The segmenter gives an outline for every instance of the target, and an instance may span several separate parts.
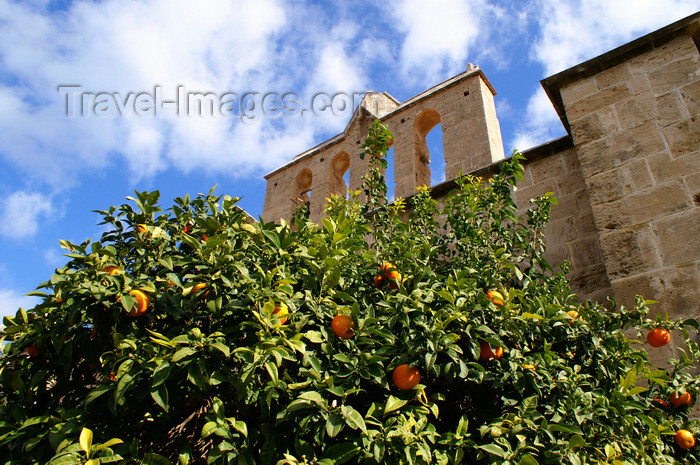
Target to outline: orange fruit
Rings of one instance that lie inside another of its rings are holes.
[[[382,284],[383,279],[382,276],[378,276],[380,275],[374,277],[374,285],[376,288],[380,288]]]
[[[503,296],[499,291],[491,290],[486,293],[487,298],[493,303],[498,306],[502,306],[503,304],[504,297]]]
[[[105,272],[113,276],[118,274],[122,271],[121,270],[118,266],[111,265],[103,268],[101,271]]]
[[[497,347],[493,352],[489,343],[482,340],[480,347],[480,353],[479,360],[484,361],[490,360],[492,358],[496,360],[500,359],[503,353],[503,347]]]
[[[670,403],[676,407],[680,407],[684,405],[689,405],[692,400],[691,394],[687,392],[679,396],[678,397],[675,391],[670,398]]]
[[[147,295],[143,292],[139,290],[132,290],[129,294],[134,296],[136,301],[136,305],[129,311],[129,315],[135,317],[141,316],[143,314],[147,311],[150,301]]]
[[[647,340],[649,344],[653,347],[660,347],[669,343],[670,341],[670,333],[665,329],[661,328],[657,328],[650,331],[647,336]]]
[[[396,387],[402,390],[409,390],[415,387],[419,382],[421,377],[420,372],[417,368],[411,367],[407,364],[402,364],[395,368],[392,375],[393,382]]]
[[[208,236],[205,234],[203,234],[202,237],[202,241],[204,242],[208,241]]]
[[[284,315],[288,315],[288,308],[284,303],[280,303],[279,305],[274,307],[273,314],[273,315],[277,315],[279,318],[279,324],[285,324],[289,318]]]
[[[680,448],[686,450],[692,448],[695,444],[695,440],[693,434],[687,430],[681,429],[676,432],[674,439],[677,444],[678,444]]]
[[[566,312],[573,320],[575,320],[579,318],[579,314],[578,312],[574,310],[571,310]]]
[[[148,231],[146,224],[144,224],[140,223],[142,224],[137,224],[135,228],[134,228],[137,233],[144,233]]]
[[[189,234],[192,230],[191,226],[189,225],[185,225],[183,229],[183,233],[185,234]]]
[[[530,364],[524,364],[521,366],[525,369],[531,370],[532,371],[536,371],[536,367],[534,365]]]
[[[343,339],[347,339],[353,337],[355,332],[356,324],[353,319],[349,315],[343,314],[339,314],[334,317],[331,323],[331,327],[333,330],[336,336]]]
[[[203,283],[199,283],[194,286],[192,290],[192,294],[193,294],[202,289],[207,287],[207,284]],[[208,290],[202,294],[200,298],[203,300],[208,296],[210,291]]]
[[[26,353],[31,357],[29,358],[35,359],[37,358],[39,353],[38,349],[35,344],[32,344],[25,349]]]
[[[664,407],[664,408],[668,408],[668,404],[662,399],[658,398],[653,399],[653,401],[654,402],[655,402]]]
[[[393,269],[395,266],[389,262],[387,262],[379,269],[382,273],[384,278],[388,280],[396,280],[401,281],[401,274],[397,270]]]

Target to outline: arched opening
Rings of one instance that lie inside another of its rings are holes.
[[[430,161],[429,165],[431,186],[446,181],[446,176],[445,171],[446,165],[443,148],[443,133],[441,123],[435,126],[425,137],[426,143],[430,156]]]
[[[444,167],[445,165],[443,152],[441,120],[440,115],[435,109],[426,109],[421,112],[414,122],[414,145],[415,167],[415,186],[431,186],[433,178],[444,180]],[[435,163],[431,163],[431,148],[432,154],[438,161]],[[434,178],[431,174],[432,168],[435,168],[436,172]],[[439,131],[433,131],[439,124],[440,126]],[[431,133],[430,137],[426,139],[429,133]],[[442,166],[442,170],[438,169]]]
[[[310,169],[305,168],[300,171],[295,180],[294,185],[294,190],[292,198],[293,206],[292,214],[297,211],[295,210],[300,207],[305,208],[305,215],[307,219],[310,213],[311,197],[313,175]]]
[[[347,152],[341,150],[333,159],[331,163],[331,180],[330,193],[333,194],[338,195],[342,198],[348,198],[349,175],[350,157]]]

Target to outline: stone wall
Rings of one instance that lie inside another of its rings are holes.
[[[430,184],[430,157],[425,140],[426,134],[440,123],[443,133],[443,155],[446,163],[445,172],[446,179],[453,179],[460,171],[467,173],[505,158],[493,97],[495,92],[482,72],[475,66],[467,71],[401,104],[386,94],[368,93],[343,133],[296,157],[289,163],[266,175],[267,185],[263,215],[265,221],[289,220],[297,207],[309,201],[311,221],[319,221],[323,214],[325,200],[332,194],[345,195],[347,186],[353,190],[360,190],[363,177],[368,168],[367,160],[360,160],[361,145],[371,124],[378,118],[388,126],[394,137],[393,151],[394,161],[395,197],[406,197],[416,192],[419,186]],[[349,186],[342,180],[345,170],[349,170]],[[302,194],[311,189],[310,199]],[[339,156],[350,163],[338,163]]]
[[[698,121],[700,90],[700,54],[690,34],[682,34],[660,46],[562,86],[560,93],[590,199],[605,265],[614,295],[620,303],[630,305],[637,293],[660,302],[654,309],[674,316],[700,316],[700,125]]]
[[[700,27],[700,13],[541,81],[570,135],[526,152],[525,178],[513,195],[521,208],[526,209],[529,199],[553,191],[558,199],[547,231],[549,261],[556,266],[564,260],[572,262],[570,278],[574,289],[584,298],[600,300],[609,295],[626,306],[633,304],[636,293],[660,302],[653,309],[673,316],[700,316],[700,56],[696,45]],[[359,159],[359,147],[371,122],[379,117],[394,134],[396,197],[408,197],[431,178],[426,166],[425,133],[441,122],[447,180],[453,179],[460,169],[467,174],[495,171],[504,153],[493,101],[494,91],[479,68],[470,67],[467,71],[401,104],[386,94],[369,94],[342,134],[295,158],[292,162],[269,174],[263,217],[268,221],[291,217],[290,200],[299,196],[305,187],[312,187],[310,219],[318,221],[322,217],[324,199],[332,193],[343,193],[342,169],[350,169],[350,187],[358,190],[368,165]],[[450,188],[450,181],[433,188],[438,198]]]

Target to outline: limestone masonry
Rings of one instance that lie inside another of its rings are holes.
[[[555,266],[565,260],[572,262],[570,277],[574,290],[584,298],[600,300],[609,295],[624,305],[632,305],[636,293],[660,302],[651,308],[675,316],[700,316],[700,59],[700,12],[541,81],[569,135],[524,152],[527,158],[524,181],[520,183],[514,197],[524,212],[530,198],[554,191],[560,203],[554,207],[547,233],[549,259]],[[395,197],[410,197],[419,186],[430,184],[429,154],[424,136],[438,124],[442,124],[446,182],[433,187],[433,194],[438,200],[449,192],[459,171],[481,175],[496,171],[505,156],[494,101],[495,91],[479,68],[470,65],[467,71],[402,103],[385,93],[367,93],[343,133],[295,157],[292,161],[268,174],[263,217],[265,221],[288,220],[299,205],[308,204],[312,221],[322,218],[325,200],[332,194],[344,195],[346,188],[359,190],[368,163],[358,157],[369,126],[378,118],[394,133]],[[349,187],[342,179],[349,169]]]

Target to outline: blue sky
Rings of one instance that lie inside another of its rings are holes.
[[[24,296],[65,262],[59,239],[79,242],[102,235],[94,210],[120,204],[135,190],[160,190],[164,206],[177,196],[207,192],[216,184],[218,193],[243,197],[240,205],[255,217],[261,214],[265,187],[263,175],[301,152],[344,130],[351,113],[259,116],[246,121],[229,115],[187,116],[165,108],[158,115],[137,113],[132,107],[127,116],[95,112],[97,100],[70,118],[66,113],[66,94],[57,87],[77,84],[82,92],[122,97],[161,90],[164,101],[175,97],[179,85],[190,92],[294,94],[305,108],[315,95],[386,90],[401,102],[466,69],[468,61],[480,66],[497,91],[496,102],[506,151],[528,148],[565,134],[563,128],[540,87],[539,80],[698,11],[700,0],[524,0],[520,1],[452,0],[419,0],[333,2],[300,0],[181,1],[167,0],[104,0],[98,1],[0,0],[0,231],[0,315],[13,314],[19,306],[31,307],[35,299]]]

